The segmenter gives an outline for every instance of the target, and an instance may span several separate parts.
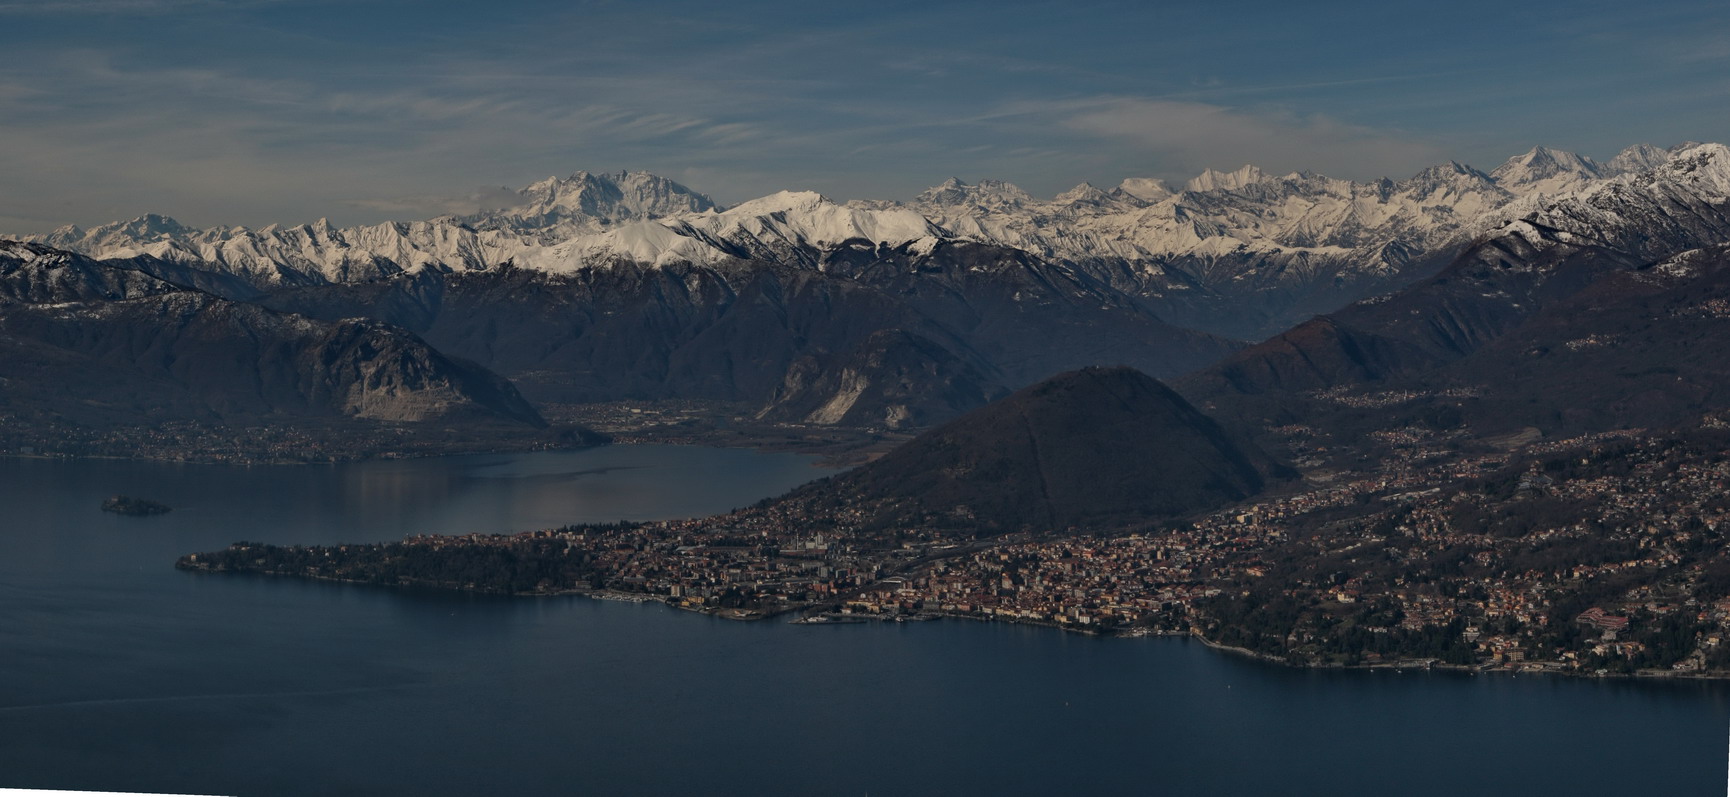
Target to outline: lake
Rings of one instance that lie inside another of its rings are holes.
[[[409,534],[523,531],[574,522],[683,517],[742,506],[824,474],[808,456],[675,446],[620,446],[584,451],[377,462],[336,466],[228,467],[98,461],[0,460],[0,787],[261,795],[386,794],[1174,794],[1718,794],[1723,787],[1730,687],[1714,683],[1604,681],[1427,673],[1297,671],[1216,653],[1185,639],[1094,639],[1047,629],[960,621],[828,626],[731,622],[663,607],[577,598],[507,598],[174,571],[175,557],[245,539],[283,544],[390,540]],[[114,492],[154,499],[177,508],[162,517],[120,517],[97,509]]]

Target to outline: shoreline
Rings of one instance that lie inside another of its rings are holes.
[[[1183,631],[1163,631],[1140,627],[1108,631],[1083,628],[1055,622],[947,612],[938,609],[915,621],[898,621],[892,617],[869,615],[844,615],[855,619],[820,622],[792,621],[788,624],[819,626],[878,623],[899,624],[945,619],[1035,627],[1105,639],[1130,639],[1151,637],[1191,639],[1214,651],[1292,670],[1336,671],[1403,671],[1446,672],[1468,675],[1489,674],[1556,676],[1597,680],[1665,680],[1730,681],[1730,672],[1640,670],[1628,673],[1582,672],[1551,666],[1554,662],[1532,661],[1516,666],[1446,664],[1434,659],[1405,659],[1369,664],[1306,664],[1209,639],[1193,628]],[[176,563],[176,569],[207,575],[251,575],[353,585],[384,589],[419,589],[492,596],[509,599],[571,597],[618,603],[656,603],[671,609],[738,622],[764,621],[792,613],[817,609],[825,604],[806,604],[768,610],[744,610],[681,606],[664,596],[608,589],[569,589],[540,592],[504,592],[449,585],[418,583],[395,584],[273,571],[214,570],[200,566],[182,566]]]
[[[1448,664],[1435,659],[1401,659],[1370,664],[1313,664],[1295,663],[1280,657],[1214,641],[1192,629],[1186,632],[1154,633],[1148,635],[1185,637],[1193,639],[1213,650],[1291,669],[1306,670],[1374,671],[1379,670],[1408,671],[1413,670],[1450,672],[1469,675],[1488,674],[1556,676],[1597,680],[1675,680],[1730,681],[1730,671],[1688,671],[1638,670],[1626,673],[1584,672],[1561,667],[1557,661],[1527,661],[1518,666],[1484,664],[1480,665]]]
[[[875,459],[904,440],[886,437],[868,438],[863,430],[835,429],[835,439],[820,441],[798,441],[767,436],[722,433],[696,434],[684,433],[663,435],[626,433],[610,436],[605,442],[585,444],[555,444],[527,442],[520,445],[470,446],[454,444],[446,448],[396,448],[317,459],[281,457],[264,454],[223,458],[206,456],[153,456],[148,454],[80,453],[0,451],[0,459],[51,461],[87,461],[132,462],[172,465],[283,466],[329,466],[377,461],[412,460],[475,455],[514,455],[560,451],[581,451],[617,445],[673,445],[813,455],[817,457],[816,465],[830,470],[847,468]]]
[[[170,465],[226,466],[236,467],[331,466],[364,462],[412,460],[473,455],[508,455],[558,451],[580,451],[606,447],[615,443],[609,442],[584,445],[561,445],[509,446],[494,448],[467,448],[433,451],[395,449],[361,455],[334,457],[328,459],[250,458],[227,459],[192,457],[125,456],[110,454],[23,453],[10,451],[0,451],[0,459],[51,461],[80,461],[131,462]]]

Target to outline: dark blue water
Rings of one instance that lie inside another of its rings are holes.
[[[581,453],[445,459],[335,467],[238,468],[0,460],[0,786],[241,794],[1222,794],[1720,794],[1730,690],[1716,685],[1416,674],[1299,672],[1224,656],[1183,640],[1100,640],[1041,629],[959,622],[825,627],[733,623],[663,608],[574,598],[508,599],[175,572],[173,557],[243,539],[288,542],[393,539],[407,533],[523,530],[578,520],[663,517],[729,509],[821,474],[803,457],[691,448],[623,447]],[[122,518],[97,511],[101,497],[123,491],[179,507],[162,518]]]

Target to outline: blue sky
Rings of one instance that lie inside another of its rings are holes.
[[[1309,170],[1356,179],[1404,175],[1448,158],[1487,168],[1538,143],[1605,159],[1627,144],[1730,139],[1730,4],[1719,2],[1174,2],[1104,3],[994,2],[410,2],[406,0],[0,0],[0,231],[27,232],[161,212],[195,225],[298,223],[325,216],[347,224],[468,209],[487,189],[580,170],[650,169],[731,203],[784,188],[819,190],[835,198],[907,198],[946,177],[1005,179],[1045,196],[1087,180],[1106,187],[1132,175],[1183,179],[1204,167]]]

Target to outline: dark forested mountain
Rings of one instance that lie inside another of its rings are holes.
[[[178,283],[149,272],[145,266],[149,259],[121,262],[99,262],[78,254],[53,249],[42,245],[0,240],[0,306],[27,304],[49,304],[94,301],[110,301],[184,291],[186,283]],[[192,269],[172,268],[164,270],[191,273]]]
[[[567,402],[674,398],[746,401],[765,408],[766,417],[819,423],[900,427],[938,422],[1057,371],[1091,364],[1124,362],[1166,377],[1200,367],[1237,347],[1229,341],[1170,326],[1127,299],[1074,271],[1012,249],[967,243],[882,247],[860,242],[815,252],[818,261],[806,268],[765,263],[642,266],[624,263],[561,274],[514,268],[451,274],[424,272],[382,282],[279,290],[260,300],[267,306],[325,319],[367,315],[413,330],[444,351],[477,361],[513,379],[531,399]]]
[[[1485,424],[1520,424],[1580,430],[1641,423],[1675,423],[1721,406],[1723,387],[1716,362],[1702,356],[1717,333],[1713,304],[1722,288],[1723,243],[1730,240],[1730,151],[1716,144],[1686,149],[1655,170],[1593,187],[1528,213],[1482,239],[1437,276],[1409,288],[1312,320],[1182,380],[1179,388],[1200,404],[1267,423],[1312,422],[1367,403],[1423,415],[1425,406],[1445,405],[1459,411],[1440,415],[1451,423],[1475,417]],[[1355,395],[1366,390],[1381,391],[1380,399]]]
[[[901,329],[883,329],[869,335],[858,347],[841,355],[805,355],[792,363],[784,380],[758,415],[759,419],[833,425],[895,429],[928,427],[940,420],[953,417],[1002,395],[1001,380],[988,377],[979,367],[960,358],[933,340]]]
[[[362,320],[323,322],[234,301],[178,285],[138,269],[138,262],[111,263],[34,245],[7,244],[0,251],[0,399],[8,412],[85,425],[135,425],[177,420],[234,422],[326,417],[410,421],[454,418],[537,426],[543,421],[508,382],[478,366],[447,358],[407,331],[378,322]]]
[[[1047,530],[1087,524],[1107,525],[1176,517],[1210,509],[1257,494],[1270,482],[1289,477],[1288,470],[1224,429],[1159,382],[1132,368],[1087,368],[1055,376],[927,432],[872,463],[797,492],[794,499],[839,502],[885,526],[974,528],[987,533],[1015,532],[1025,527]]]
[[[1730,324],[1730,248],[1715,245],[1634,269],[1608,272],[1568,298],[1548,306],[1509,333],[1417,382],[1439,392],[1449,385],[1475,386],[1472,401],[1462,403],[1468,422],[1488,432],[1531,426],[1554,433],[1721,423],[1730,404]]]

